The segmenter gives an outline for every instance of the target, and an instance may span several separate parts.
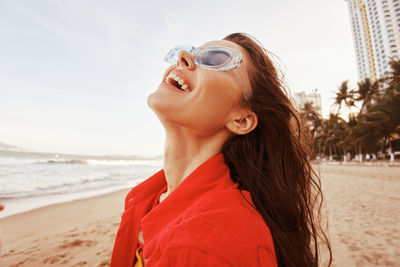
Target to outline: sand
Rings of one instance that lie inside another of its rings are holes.
[[[333,266],[400,266],[400,167],[374,166],[348,166],[320,165],[326,204],[326,210],[330,223],[330,233],[334,259]],[[109,266],[113,244],[123,207],[124,198],[128,190],[124,190],[113,193],[88,199],[53,205],[28,212],[4,218],[0,222],[2,226],[4,239],[3,254],[0,259],[0,266]]]
[[[324,165],[320,167],[322,180],[323,191],[325,195],[327,212],[329,219],[329,232],[333,249],[334,266],[400,266],[400,167],[376,166],[344,166]]]
[[[3,254],[0,259],[0,266],[105,266],[109,266],[110,259],[116,232],[122,215],[124,198],[129,190],[122,190],[113,193],[97,197],[49,206],[24,213],[13,215],[0,220],[3,232]]]

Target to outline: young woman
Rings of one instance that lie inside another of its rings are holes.
[[[287,96],[282,83],[265,49],[246,34],[234,33],[221,40],[209,42],[198,48],[190,46],[178,46],[171,50],[164,60],[173,64],[167,70],[159,87],[148,99],[148,103],[160,120],[166,130],[166,137],[163,169],[131,190],[126,198],[124,211],[116,238],[111,262],[112,266],[318,266],[321,237],[330,252],[328,240],[321,230],[319,217],[322,198],[319,179],[310,165],[307,148],[299,116]]]

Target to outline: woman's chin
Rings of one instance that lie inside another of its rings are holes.
[[[153,108],[154,104],[154,94],[157,92],[154,92],[150,94],[147,98],[147,102],[148,106],[152,109],[155,109]]]
[[[176,100],[176,98],[174,98],[170,95],[166,94],[158,89],[158,90],[149,95],[147,99],[147,103],[149,107],[153,110],[160,119],[163,117],[167,116],[167,117],[172,115],[169,113],[174,113],[174,111],[177,105]]]
[[[167,95],[158,89],[159,90],[157,90],[149,95],[147,99],[147,103],[150,108],[156,112],[162,110],[167,109],[169,105],[170,107],[172,101],[171,97]]]
[[[179,105],[178,102],[184,101],[184,93],[180,91],[177,89],[171,88],[172,86],[165,83],[161,83],[158,87],[157,90],[152,93],[148,96],[147,101],[148,106],[156,112],[168,109],[172,109],[178,105]]]

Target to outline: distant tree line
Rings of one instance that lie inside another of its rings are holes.
[[[389,63],[391,70],[385,74],[383,78],[373,81],[368,78],[357,84],[357,88],[349,88],[348,81],[342,82],[337,91],[335,101],[331,107],[331,111],[328,118],[323,118],[315,109],[312,102],[306,102],[300,110],[305,125],[308,130],[309,137],[314,147],[315,153],[311,158],[325,158],[331,160],[341,160],[345,161],[354,160],[362,161],[369,160],[389,159],[394,162],[395,156],[395,151],[400,151],[400,60],[394,60]],[[349,112],[349,116],[347,120],[343,119],[340,112],[345,107]]]

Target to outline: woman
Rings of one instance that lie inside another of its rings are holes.
[[[248,35],[235,32],[221,40],[209,42],[198,48],[187,46],[176,47],[166,56],[166,61],[173,64],[166,72],[157,90],[149,96],[148,103],[160,120],[166,131],[166,137],[163,169],[133,189],[126,197],[125,206],[113,251],[111,266],[218,266],[318,266],[320,237],[329,245],[326,237],[320,229],[319,211],[322,198],[319,179],[312,170],[299,117],[285,93],[282,83],[265,50]]]

